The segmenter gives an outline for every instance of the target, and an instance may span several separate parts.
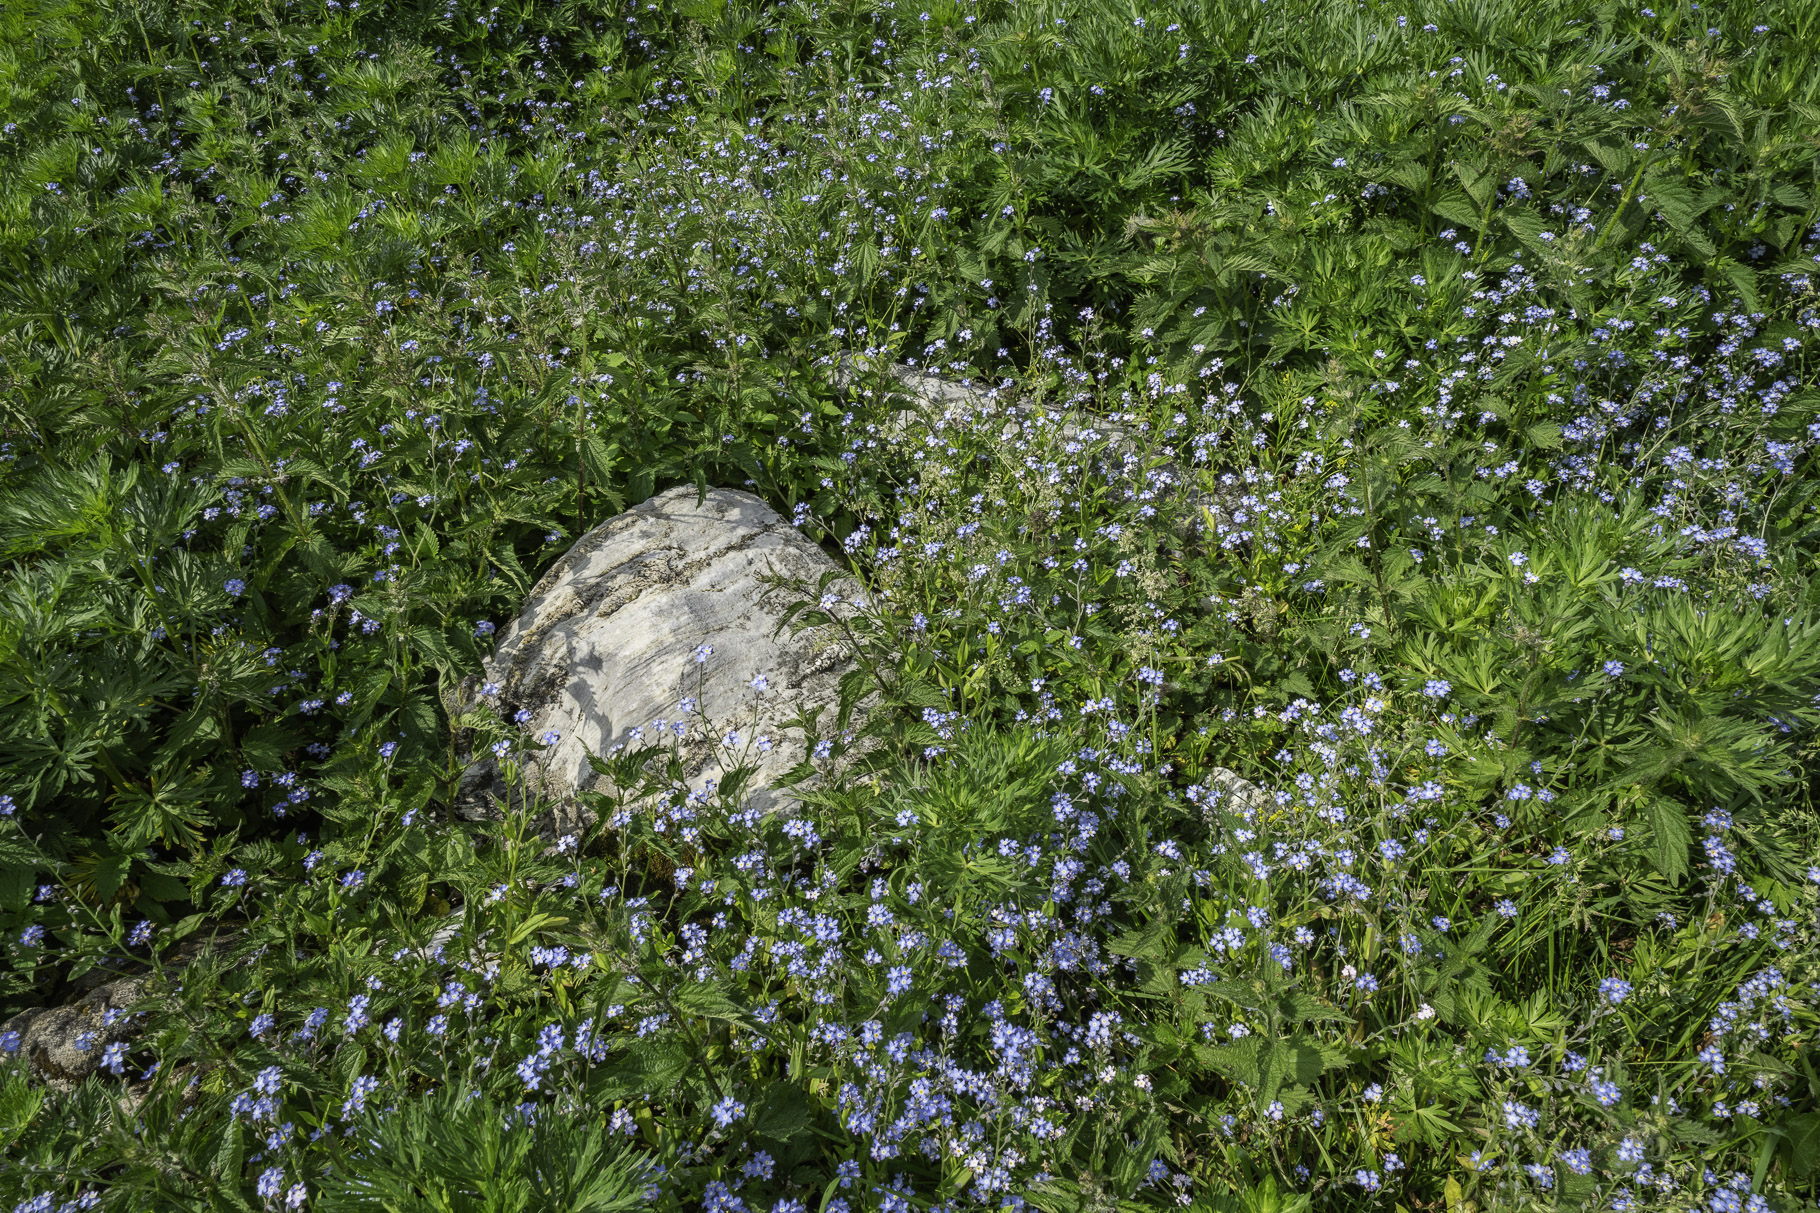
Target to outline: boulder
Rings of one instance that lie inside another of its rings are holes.
[[[127,976],[94,987],[75,1002],[61,1006],[28,1008],[0,1026],[0,1046],[27,1059],[31,1074],[53,1090],[68,1091],[101,1065],[107,1045],[131,1039],[138,1016],[130,1009],[145,994],[145,979]]]
[[[550,838],[587,820],[576,794],[609,789],[588,758],[664,738],[678,745],[689,789],[703,791],[738,764],[757,767],[744,793],[748,808],[767,813],[786,804],[786,792],[768,785],[806,757],[803,732],[785,727],[804,710],[826,709],[818,722],[824,736],[833,732],[840,677],[853,667],[847,651],[813,628],[792,636],[781,627],[785,610],[801,596],[766,582],[773,575],[815,587],[836,565],[830,557],[752,493],[712,488],[700,502],[693,486],[671,489],[609,520],[581,537],[532,590],[516,621],[504,630],[481,678],[468,681],[460,694],[471,707],[493,683],[497,713],[506,720],[528,712],[525,736],[556,739],[527,763],[527,783],[555,812],[538,830]],[[492,753],[480,748],[466,775],[457,811],[472,819],[496,815],[510,797]],[[845,577],[831,585],[836,616],[865,605],[861,587]]]

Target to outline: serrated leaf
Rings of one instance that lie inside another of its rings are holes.
[[[1757,310],[1759,302],[1757,279],[1751,268],[1731,258],[1721,256],[1712,266],[1737,293],[1748,311]]]
[[[1475,225],[1479,222],[1481,215],[1466,195],[1458,191],[1447,191],[1430,204],[1430,210],[1436,215],[1455,224],[1468,225]]]
[[[1428,168],[1419,162],[1413,161],[1400,161],[1378,170],[1378,175],[1382,180],[1401,186],[1414,192],[1420,192],[1426,189],[1431,179]]]
[[[807,1101],[803,1093],[790,1083],[774,1082],[768,1088],[763,1102],[752,1123],[753,1133],[776,1142],[785,1142],[810,1128],[811,1117]]]
[[[607,444],[597,433],[589,432],[581,441],[581,457],[586,473],[587,486],[590,491],[606,499],[616,511],[624,511],[625,498],[613,488],[619,450],[617,444]]]
[[[1680,181],[1665,177],[1652,175],[1644,180],[1640,195],[1641,203],[1661,214],[1675,232],[1684,233],[1692,227],[1696,218],[1696,197],[1688,187]]]
[[[1490,168],[1484,165],[1457,161],[1454,166],[1455,173],[1470,200],[1481,210],[1491,204],[1496,195],[1496,177]]]
[[[216,1178],[225,1182],[237,1180],[241,1172],[244,1147],[241,1123],[237,1120],[230,1120],[226,1127],[210,1168]]]
[[[1688,869],[1688,850],[1693,840],[1686,809],[1670,798],[1656,796],[1645,803],[1645,818],[1649,831],[1647,855],[1652,865],[1672,881],[1678,881]]]
[[[411,697],[400,716],[400,722],[409,739],[421,745],[440,745],[442,738],[441,719],[433,701],[421,695]]]
[[[1167,959],[1173,952],[1173,928],[1168,922],[1158,919],[1139,929],[1127,930],[1112,940],[1107,946],[1114,954],[1157,962]]]
[[[716,985],[692,982],[683,984],[675,991],[673,998],[679,1008],[701,1017],[738,1021],[747,1013],[742,1007]]]
[[[1582,144],[1588,155],[1609,172],[1619,174],[1626,172],[1631,165],[1634,153],[1630,145],[1618,137],[1609,135],[1586,141]]]
[[[1790,1172],[1800,1181],[1807,1182],[1820,1168],[1820,1112],[1798,1112],[1785,1118],[1781,1126],[1783,1137],[1781,1149]]]
[[[1563,433],[1561,425],[1555,422],[1538,422],[1528,427],[1524,432],[1526,441],[1533,447],[1548,450],[1558,449],[1561,445]]]
[[[1248,1037],[1233,1044],[1216,1046],[1196,1045],[1193,1049],[1194,1056],[1201,1064],[1217,1070],[1244,1084],[1255,1088],[1261,1085],[1262,1075],[1259,1055],[1262,1043],[1257,1037]]]

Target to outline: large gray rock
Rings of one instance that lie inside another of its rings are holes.
[[[92,988],[74,1003],[61,1006],[29,1008],[0,1025],[0,1037],[28,1061],[31,1074],[53,1090],[68,1091],[99,1067],[109,1044],[131,1040],[138,1016],[131,1008],[144,995],[145,983],[142,978],[120,978]]]
[[[784,612],[800,596],[764,584],[770,574],[815,586],[835,562],[755,495],[713,488],[699,504],[693,486],[664,492],[587,532],[543,577],[500,639],[483,677],[463,688],[470,705],[489,682],[499,688],[494,704],[502,718],[529,711],[528,737],[560,736],[526,768],[537,793],[556,810],[541,833],[565,832],[587,818],[575,803],[577,792],[607,789],[588,757],[670,737],[679,721],[687,728],[678,744],[689,789],[703,790],[741,763],[758,768],[747,786],[747,806],[766,813],[785,804],[785,792],[767,785],[806,757],[802,732],[785,728],[801,709],[825,708],[819,724],[824,736],[833,732],[839,680],[852,664],[843,648],[818,631],[779,632]],[[491,816],[512,798],[491,753],[478,748],[459,806],[465,817]],[[863,604],[861,587],[846,578],[829,587],[842,599],[832,610],[840,616]],[[762,674],[767,684],[762,694],[751,685]]]

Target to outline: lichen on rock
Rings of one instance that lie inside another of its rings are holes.
[[[660,494],[587,532],[538,582],[479,677],[464,684],[458,711],[478,704],[488,683],[499,688],[491,701],[505,720],[528,712],[522,731],[530,739],[553,738],[528,764],[525,789],[509,789],[491,753],[476,753],[463,781],[459,810],[470,819],[496,814],[516,796],[532,793],[555,812],[542,833],[568,830],[587,817],[577,794],[607,788],[589,758],[686,729],[678,744],[689,789],[704,792],[741,764],[755,768],[746,795],[761,813],[778,807],[783,791],[770,785],[808,755],[802,730],[786,727],[803,711],[823,710],[820,726],[831,731],[841,678],[853,666],[851,654],[822,628],[792,635],[783,627],[792,596],[776,580],[814,586],[837,567],[831,558],[758,497],[738,490],[680,487]],[[843,577],[830,587],[847,611],[865,604],[862,587]]]

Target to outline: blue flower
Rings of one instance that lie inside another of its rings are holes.
[[[379,1079],[372,1076],[361,1076],[354,1079],[348,1099],[344,1103],[341,1114],[344,1119],[365,1111],[367,1097],[379,1087]]]

